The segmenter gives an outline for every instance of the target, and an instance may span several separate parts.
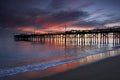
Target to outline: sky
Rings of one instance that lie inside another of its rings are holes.
[[[68,30],[86,30],[91,29],[102,28],[111,27],[120,26],[120,0],[0,0],[0,35],[16,33],[31,33],[35,32],[37,33],[56,32],[60,32],[65,30],[65,25],[67,29]]]

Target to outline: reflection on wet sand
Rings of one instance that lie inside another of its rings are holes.
[[[27,72],[12,76],[5,77],[4,79],[6,80],[11,79],[24,80],[33,79],[37,79],[38,77],[38,79],[42,77],[48,76],[61,72],[74,68],[78,67],[78,66],[86,64],[93,61],[98,61],[96,60],[102,59],[106,57],[118,55],[120,51],[120,49],[115,49],[117,50],[113,50],[98,54],[91,55],[84,57],[79,60],[75,61],[65,64],[58,65],[53,67],[48,68],[44,70],[32,71]]]
[[[46,69],[46,70],[39,71],[35,71],[24,73],[24,75],[29,76],[31,76],[33,78],[40,77],[38,78],[42,77],[54,74],[56,73],[65,71],[79,66],[93,61],[95,60],[95,61],[106,57],[113,56],[118,54],[119,51],[120,53],[120,49],[116,49],[118,50],[110,51],[103,53],[93,55],[87,56],[79,60],[65,64],[60,65]]]

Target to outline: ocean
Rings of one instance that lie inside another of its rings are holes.
[[[119,44],[114,45],[111,38],[110,40],[109,38],[109,43],[105,44],[95,43],[85,42],[87,43],[80,43],[79,40],[74,39],[73,41],[69,41],[69,39],[66,43],[60,39],[58,40],[54,39],[54,40],[47,39],[43,41],[16,41],[15,42],[14,37],[10,38],[8,38],[2,39],[0,41],[0,77],[4,77],[14,75],[31,71],[44,70],[48,69],[49,68],[57,66],[61,66],[61,68],[63,68],[62,65],[66,64],[74,63],[72,62],[77,62],[77,64],[72,64],[73,66],[73,67],[70,65],[66,67],[69,67],[64,70],[66,70],[72,68],[73,68],[76,66],[78,66],[86,64],[90,62],[92,62],[109,57],[119,55],[120,53],[120,48]],[[57,70],[53,70],[54,73]],[[49,71],[48,74],[49,76]]]

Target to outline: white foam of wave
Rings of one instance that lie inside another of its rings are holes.
[[[97,50],[90,52],[86,52],[84,56],[82,56],[70,59],[64,60],[56,60],[47,62],[43,62],[38,64],[34,64],[26,65],[18,67],[6,69],[0,69],[0,77],[2,77],[15,74],[22,73],[29,71],[36,70],[43,70],[48,68],[51,67],[59,65],[64,64],[78,60],[79,60],[87,56],[96,54],[103,53],[105,52],[114,50],[120,48],[118,47],[113,47],[113,48],[105,50]]]

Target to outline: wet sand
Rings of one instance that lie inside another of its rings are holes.
[[[46,70],[41,71],[37,70],[39,71],[32,71],[24,73],[14,75],[1,78],[0,79],[1,80],[120,80],[120,55],[118,56],[116,56],[108,58],[101,60],[95,62],[89,63],[85,65],[80,66],[76,68],[72,69],[71,68],[75,65],[78,64],[77,62],[69,63],[69,65],[70,66],[72,67],[67,67],[69,66],[67,65],[64,65],[53,68],[50,68],[45,71]],[[53,75],[49,76],[46,74],[50,74],[49,73]],[[58,73],[56,74],[54,74],[54,71]],[[65,71],[67,70],[65,69],[70,69],[70,70]],[[42,77],[40,76],[45,76],[43,77]],[[48,77],[44,77],[46,76]]]
[[[64,72],[54,75],[42,78],[32,79],[29,80],[120,80],[120,56],[115,56],[113,57],[112,57],[98,61],[98,62],[91,63],[87,65],[81,66],[77,68],[69,70],[69,71]]]

